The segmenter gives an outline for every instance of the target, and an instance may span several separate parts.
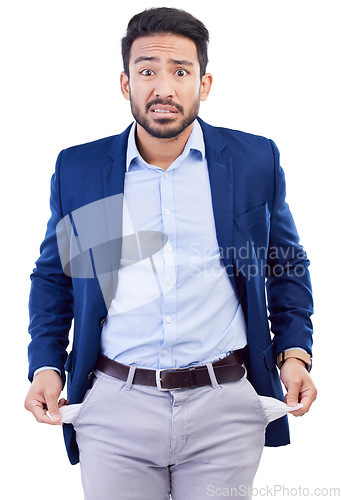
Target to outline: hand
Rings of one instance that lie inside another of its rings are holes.
[[[53,370],[48,369],[40,372],[35,376],[26,397],[24,407],[32,413],[38,422],[56,425],[62,425],[61,416],[59,409],[62,406],[68,404],[68,400],[62,399],[58,401],[62,388],[62,382],[61,378],[57,372]],[[53,421],[45,414],[48,410],[53,420]]]
[[[280,377],[288,392],[285,397],[284,400],[288,405],[294,407],[299,403],[303,404],[303,407],[291,413],[295,416],[302,416],[309,411],[311,405],[316,398],[317,394],[316,388],[309,374],[306,370],[304,362],[295,358],[288,358],[283,364],[280,370]]]

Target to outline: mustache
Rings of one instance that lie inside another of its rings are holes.
[[[159,104],[165,105],[169,105],[174,107],[178,109],[182,114],[184,113],[184,109],[180,104],[174,103],[174,102],[170,100],[166,101],[161,99],[156,99],[154,100],[149,102],[146,106],[146,111],[148,111],[149,110],[151,106]]]

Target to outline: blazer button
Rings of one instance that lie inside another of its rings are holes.
[[[99,324],[101,327],[102,327],[106,320],[106,317],[102,317],[104,318],[100,319]]]

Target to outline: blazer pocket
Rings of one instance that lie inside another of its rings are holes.
[[[276,365],[273,344],[272,344],[268,346],[263,352],[265,364],[268,370],[272,370]]]
[[[241,231],[265,219],[269,217],[270,215],[267,203],[259,207],[245,213],[239,216],[234,219],[238,231]]]
[[[73,374],[74,370],[73,356],[73,352],[71,351],[68,356],[66,362],[64,366],[65,370],[70,374]]]

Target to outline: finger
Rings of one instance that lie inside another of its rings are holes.
[[[306,388],[302,390],[299,396],[299,402],[304,406],[298,410],[291,412],[294,416],[302,416],[309,411],[310,408],[313,402],[316,398],[317,393],[316,389],[314,386]]]
[[[299,403],[299,395],[297,394],[287,394],[285,398],[285,401],[288,406],[294,407],[298,405]]]
[[[57,423],[52,421],[48,416],[47,417],[46,411],[43,407],[42,403],[38,402],[36,402],[29,411],[31,411],[31,412],[39,423],[45,423],[51,425],[57,425]]]
[[[57,423],[61,423],[61,418],[62,418],[59,410],[58,401],[56,396],[52,394],[46,394],[45,397],[48,410],[53,422]]]
[[[288,406],[295,407],[300,401],[300,393],[301,383],[292,382],[287,388],[288,391],[285,397],[285,401]]]
[[[316,388],[313,385],[312,387],[308,387],[301,391],[300,400],[300,401],[303,405],[303,408],[300,410],[304,412],[304,413],[308,412],[312,404],[316,398],[317,394]]]
[[[302,409],[295,411],[289,413],[296,417],[297,417],[303,416],[306,412],[302,412]]]

